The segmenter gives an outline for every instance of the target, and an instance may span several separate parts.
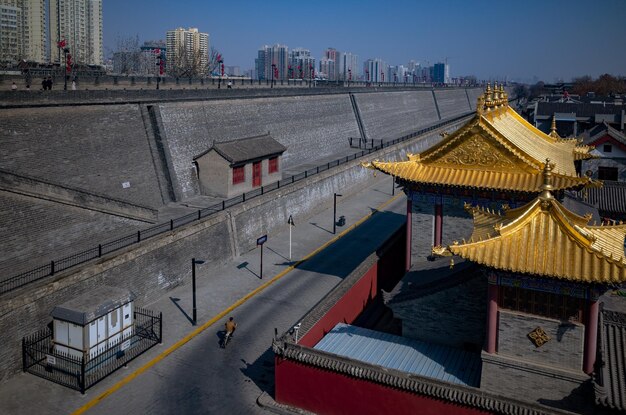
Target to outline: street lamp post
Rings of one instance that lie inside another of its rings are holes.
[[[348,69],[348,87],[350,86],[350,82],[352,78],[352,76],[351,69]]]
[[[289,258],[290,262],[292,258],[292,227],[296,226],[292,216],[291,214],[288,219],[289,231]]]
[[[68,61],[69,48],[65,48],[63,49],[64,55],[65,68],[64,75],[64,90],[67,90],[68,67],[69,66]]]
[[[336,193],[334,193],[333,212],[333,234],[336,234],[336,213],[337,197],[341,197],[343,195]]]
[[[221,81],[224,74],[224,70],[223,61],[221,58],[219,61],[218,59],[218,66],[219,64],[218,70],[220,70],[220,74],[218,80],[218,89],[221,89]]]
[[[196,272],[195,267],[197,263],[199,265],[204,263],[205,261],[201,260],[197,260],[194,258],[192,258],[192,290],[193,312],[192,316],[193,324],[194,325],[196,325],[197,319],[196,296]]]
[[[274,82],[274,77],[276,70],[276,64],[271,64],[272,70],[271,87],[272,88],[273,88]]]

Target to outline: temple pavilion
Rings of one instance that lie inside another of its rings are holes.
[[[482,359],[481,389],[509,395],[511,385],[533,384],[539,387],[548,387],[566,397],[582,386],[593,372],[597,354],[599,311],[598,299],[607,290],[626,281],[626,260],[624,256],[624,242],[626,235],[626,225],[620,224],[594,226],[589,224],[590,217],[578,215],[567,210],[553,195],[553,164],[546,163],[543,173],[543,183],[538,197],[521,207],[498,212],[466,204],[466,208],[473,217],[474,227],[470,240],[456,241],[445,247],[435,247],[432,252],[439,255],[456,255],[478,264],[486,274],[488,286],[486,339]],[[529,390],[528,398],[545,396],[543,391]]]
[[[443,218],[443,206],[459,200],[476,204],[495,206],[505,203],[512,207],[519,206],[535,197],[542,184],[542,172],[548,159],[556,165],[552,174],[553,190],[559,198],[565,190],[578,190],[588,186],[600,186],[589,178],[580,176],[577,167],[578,161],[594,157],[591,153],[592,147],[582,145],[580,139],[565,139],[558,136],[555,129],[549,134],[543,133],[525,120],[509,106],[508,96],[503,87],[496,85],[493,89],[488,85],[483,95],[478,98],[476,114],[464,125],[453,133],[445,135],[439,143],[418,154],[409,154],[407,161],[389,162],[376,160],[363,166],[394,176],[396,182],[402,185],[408,197],[407,214],[407,271],[410,266],[411,215],[413,202],[427,201],[434,206],[433,246],[440,246],[442,242]]]

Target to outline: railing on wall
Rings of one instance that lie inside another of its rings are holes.
[[[374,146],[374,140],[371,141],[372,146],[356,153],[307,170],[302,172],[223,201],[217,204],[201,209],[196,212],[141,230],[129,235],[96,246],[60,259],[51,261],[38,267],[0,281],[0,294],[8,292],[33,282],[116,251],[150,238],[175,229],[206,217],[251,199],[343,164],[370,154],[374,152],[459,121],[473,114],[473,111],[388,141],[382,141]]]
[[[162,314],[139,308],[135,308],[132,334],[123,338],[97,355],[92,357],[87,354],[79,356],[54,350],[53,333],[47,328],[26,337],[22,339],[23,372],[28,372],[61,385],[83,392],[157,344],[162,343]]]

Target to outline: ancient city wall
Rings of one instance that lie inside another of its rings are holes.
[[[434,93],[441,118],[444,119],[467,112],[471,111],[470,104],[465,89],[442,89],[440,90],[434,90]]]
[[[111,105],[107,106],[90,105],[80,106],[0,109],[0,168],[67,187],[85,190],[147,207],[160,207],[163,203],[156,179],[155,169],[144,125],[138,105]]]
[[[83,293],[98,285],[110,285],[130,289],[139,297],[136,302],[140,305],[163,295],[169,290],[189,279],[189,259],[195,255],[209,261],[219,262],[252,248],[253,240],[265,233],[271,236],[285,226],[287,213],[307,217],[331,205],[333,192],[338,191],[347,196],[358,191],[372,180],[373,174],[359,164],[373,158],[389,158],[405,147],[405,143],[400,143],[370,156],[352,161],[256,198],[209,217],[204,220],[132,246],[118,254],[108,256],[6,294],[0,304],[0,343],[4,344],[0,351],[0,381],[5,380],[21,370],[21,337],[43,328],[50,320],[49,314],[54,306]]]
[[[354,94],[358,105],[368,139],[393,139],[432,123],[439,121],[434,98],[431,91],[400,91],[396,92],[387,92],[363,94]]]
[[[285,155],[285,165],[295,166],[348,149],[348,138],[359,134],[349,94],[261,97],[211,101],[155,103],[155,123],[144,104],[84,105],[2,109],[0,115],[0,167],[26,176],[73,189],[86,189],[96,194],[147,207],[158,207],[164,204],[163,179],[178,183],[178,192],[186,197],[196,195],[191,159],[216,140],[234,139],[268,131],[291,150]],[[365,186],[373,175],[358,164],[365,159],[359,159],[234,207],[228,211],[137,245],[112,257],[106,257],[4,295],[0,307],[0,381],[21,370],[20,341],[22,337],[39,329],[47,323],[53,306],[98,285],[111,285],[132,289],[139,297],[138,304],[162,295],[188,277],[188,260],[198,246],[204,246],[202,257],[212,261],[222,261],[248,249],[251,240],[264,233],[272,234],[285,224],[288,213],[307,216],[331,204],[333,190],[349,194]],[[136,221],[122,218],[108,219],[106,214],[89,210],[8,193],[2,200],[11,221],[17,239],[2,242],[12,255],[37,257],[56,252],[57,242],[71,236],[76,243],[95,234],[106,237],[124,228],[123,235],[136,226]],[[414,122],[437,121],[432,92],[386,93],[378,99],[369,91],[361,93],[372,101],[379,99],[379,105],[410,106],[404,110],[408,121],[378,119],[380,131],[394,130],[406,132],[422,128],[424,123],[411,128]],[[405,158],[405,151],[413,152],[425,143],[439,140],[438,131],[426,137],[417,138],[388,148],[371,156],[383,159]],[[458,115],[464,106],[453,100],[446,113]],[[366,124],[375,112],[367,110],[360,114]],[[166,171],[161,157],[166,157],[172,171]]]
[[[348,94],[324,96],[301,96],[270,98],[245,99],[165,104],[160,104],[160,112],[179,191],[183,198],[199,194],[196,172],[193,163],[193,158],[211,147],[214,142],[245,138],[270,132],[272,137],[288,148],[282,158],[283,169],[292,167],[343,152],[349,148],[349,137],[359,137],[359,132]]]

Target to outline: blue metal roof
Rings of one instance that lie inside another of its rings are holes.
[[[480,355],[446,346],[438,345],[340,323],[339,323],[313,348],[368,363],[452,383],[476,387],[480,385],[481,363]]]

